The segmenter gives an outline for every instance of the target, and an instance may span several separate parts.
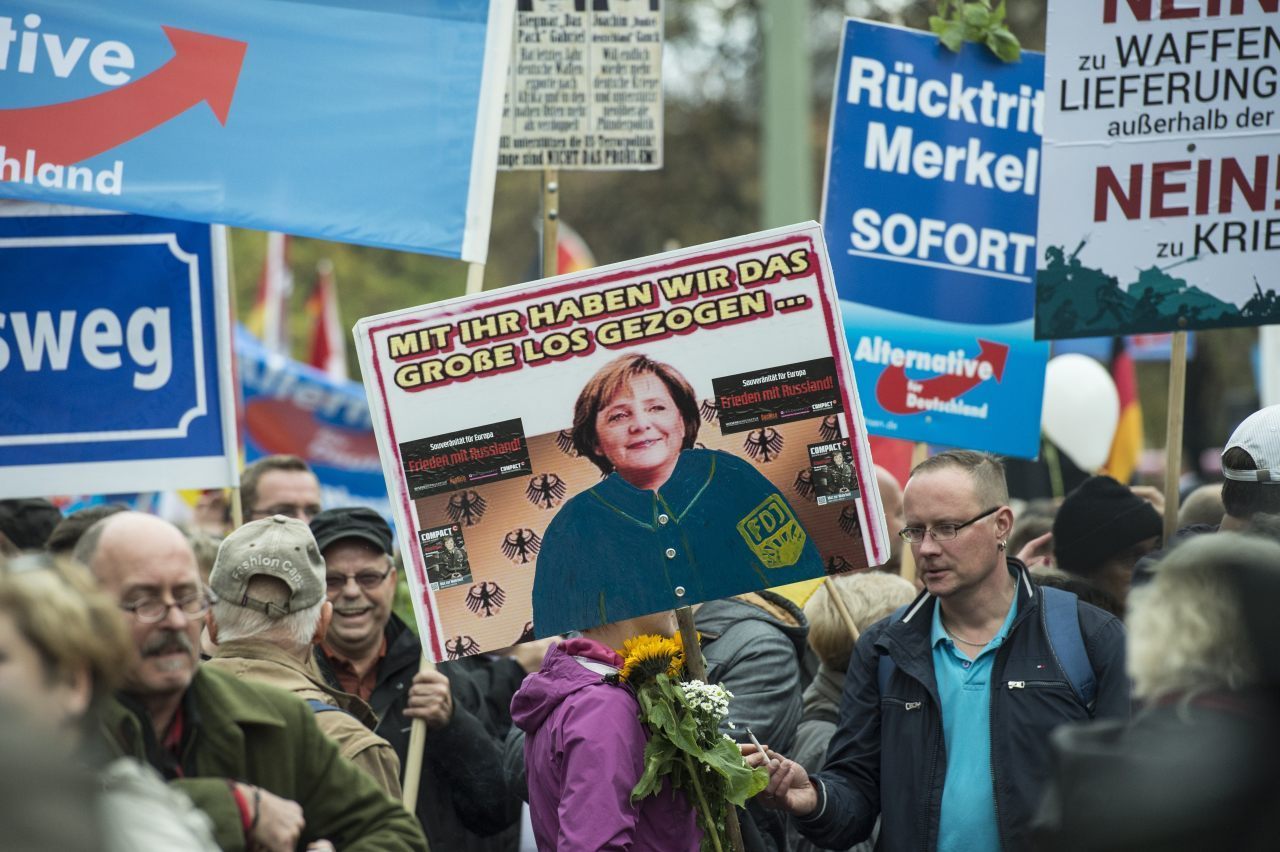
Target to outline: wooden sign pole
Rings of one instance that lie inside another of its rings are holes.
[[[558,274],[558,236],[559,202],[558,169],[544,169],[542,185],[542,277],[549,278]]]
[[[474,295],[483,291],[483,282],[485,265],[481,263],[469,263],[465,291],[465,295]]]
[[[411,726],[409,744],[402,785],[402,804],[411,813],[415,813],[418,797],[425,744],[426,724],[422,719],[414,719]],[[435,664],[423,656],[420,662],[419,672],[435,671]]]
[[[860,632],[852,615],[845,601],[840,595],[832,578],[827,576],[822,583],[831,598],[855,645],[860,637]]]
[[[1164,495],[1164,544],[1167,548],[1177,528],[1177,519],[1179,508],[1179,483],[1181,471],[1186,368],[1187,339],[1185,331],[1180,330],[1173,333],[1169,380]]]
[[[699,643],[691,607],[682,607],[675,610],[680,634],[685,651],[686,667],[690,676],[707,683],[707,671]],[[736,807],[726,802],[725,820],[726,830],[731,848],[735,852],[745,852]]]

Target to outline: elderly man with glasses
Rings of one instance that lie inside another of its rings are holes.
[[[1049,768],[1049,733],[1060,724],[1092,718],[1128,716],[1129,688],[1124,666],[1124,631],[1118,619],[1059,590],[1046,590],[1034,584],[1022,560],[1006,555],[1007,539],[1013,524],[1003,467],[994,457],[969,451],[947,451],[915,467],[903,493],[906,527],[897,533],[912,549],[923,590],[914,602],[868,629],[859,641],[849,667],[837,726],[823,770],[811,778],[800,765],[775,753],[764,755],[744,746],[749,763],[770,766],[770,784],[761,795],[762,804],[791,812],[802,834],[823,848],[845,848],[866,838],[880,818],[879,849],[954,852],[1013,852],[1029,848],[1028,832]]]
[[[214,822],[218,845],[225,850],[353,850],[426,850],[420,828],[400,804],[387,796],[370,777],[340,756],[337,746],[320,732],[311,707],[291,694],[242,680],[198,662],[199,628],[215,598],[202,585],[192,549],[178,528],[149,515],[123,511],[97,522],[77,543],[75,554],[124,612],[126,626],[138,655],[130,663],[120,695],[103,713],[103,732],[112,751],[148,762],[167,779],[180,786]]]
[[[326,588],[334,612],[324,642],[316,649],[316,659],[331,684],[368,702],[380,720],[375,732],[388,740],[406,766],[412,721],[420,718],[426,725],[425,755],[416,811],[432,849],[463,850],[486,848],[480,839],[504,830],[520,817],[520,800],[508,792],[501,766],[498,744],[485,728],[482,695],[466,671],[453,664],[439,670],[419,671],[423,648],[413,630],[392,611],[397,585],[392,530],[377,512],[360,506],[325,510],[312,519],[311,528],[326,564]]]

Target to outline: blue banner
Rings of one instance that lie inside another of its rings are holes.
[[[63,216],[47,206],[0,204],[0,497],[224,486],[235,484],[234,414],[230,394],[228,313],[221,232],[206,225],[140,216],[81,212]]]
[[[36,2],[18,6],[0,2],[0,194],[271,230],[483,262],[486,255],[505,71],[509,60],[513,5],[497,0],[422,0],[416,3],[268,2],[257,0],[141,0]]]
[[[823,223],[869,434],[1030,457],[1038,454],[1041,404],[1048,347],[1033,340],[1035,249],[1043,94],[1043,56],[1024,52],[1020,63],[1004,64],[981,45],[965,44],[959,54],[948,51],[934,35],[847,19],[833,103],[823,214]]]
[[[356,505],[370,506],[390,519],[390,507],[365,393],[360,383],[334,380],[318,369],[267,351],[247,330],[237,326],[235,343],[243,402],[243,433],[246,463],[271,454],[298,455],[310,465],[321,482],[323,505],[329,508]]]

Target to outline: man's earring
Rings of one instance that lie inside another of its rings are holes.
[[[1002,540],[998,542],[998,550],[1003,551],[1006,549],[1007,544],[1006,540]]]

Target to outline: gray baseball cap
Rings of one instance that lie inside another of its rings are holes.
[[[303,521],[280,515],[246,523],[226,537],[221,544],[209,580],[210,586],[222,601],[260,611],[274,619],[312,607],[325,599],[325,565],[309,526]],[[256,576],[267,576],[282,580],[291,591],[285,606],[252,598],[248,593],[249,581]]]

